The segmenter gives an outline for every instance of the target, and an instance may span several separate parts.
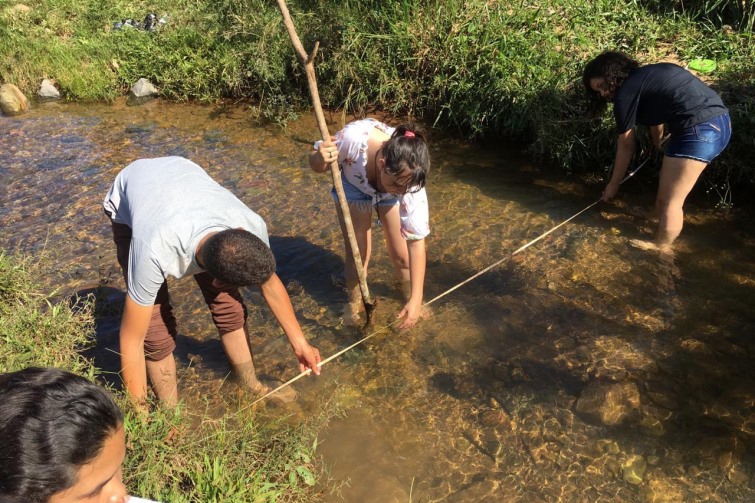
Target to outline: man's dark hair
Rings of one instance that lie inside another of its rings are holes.
[[[65,371],[49,368],[29,368],[16,372],[0,374],[0,500],[4,503],[45,503],[55,494],[69,488],[75,484],[78,470],[95,459],[101,452],[107,439],[123,424],[122,414],[106,390],[82,377]]]
[[[259,238],[250,232],[242,229],[229,229],[215,234],[208,238],[203,247],[202,255],[205,268],[210,275],[226,284],[237,286],[244,286],[259,285],[267,281],[275,271],[276,266],[275,259],[269,247]]]
[[[599,93],[593,90],[590,85],[591,78],[604,78],[606,90],[614,95],[630,73],[640,66],[638,62],[623,53],[614,51],[605,51],[586,64],[583,74],[583,84],[591,100],[592,108],[596,111],[604,109],[607,101],[601,97]]]
[[[430,169],[430,155],[426,133],[414,123],[407,123],[398,126],[390,138],[382,147],[387,171],[394,175],[398,175],[408,169],[409,176],[406,181],[407,192],[416,192],[426,185],[426,177]]]

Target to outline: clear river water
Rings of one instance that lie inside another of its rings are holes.
[[[345,483],[331,501],[362,502],[597,502],[755,501],[755,222],[751,209],[719,213],[701,185],[692,196],[674,264],[628,245],[631,238],[650,238],[654,226],[645,215],[652,207],[656,187],[650,175],[629,181],[613,204],[600,204],[530,248],[432,304],[431,316],[404,333],[388,327],[403,304],[376,224],[369,280],[371,292],[379,298],[374,329],[383,331],[324,367],[321,377],[297,381],[298,401],[282,410],[294,421],[326,405],[343,411],[321,432],[318,450],[335,483]],[[154,102],[135,108],[122,104],[47,104],[16,118],[0,117],[0,246],[8,251],[47,256],[54,263],[44,282],[64,295],[96,292],[102,305],[97,324],[97,347],[88,353],[108,372],[117,371],[117,310],[124,288],[101,200],[116,173],[135,158],[180,155],[193,159],[267,221],[279,274],[286,285],[304,331],[325,358],[359,339],[363,334],[342,324],[340,314],[346,296],[333,280],[343,268],[342,238],[336,222],[328,176],[309,171],[305,158],[319,131],[309,116],[284,128],[256,123],[252,111],[242,106],[203,106]],[[432,231],[428,241],[426,299],[437,296],[594,202],[600,194],[602,183],[548,173],[513,150],[441,140],[433,144],[433,169],[428,183]],[[222,415],[222,393],[237,391],[208,312],[193,280],[170,282],[181,336],[177,346],[181,393],[188,403],[210,401]],[[285,338],[257,291],[247,290],[251,341],[259,372],[285,381],[298,373]],[[342,116],[331,114],[330,132],[340,128]]]

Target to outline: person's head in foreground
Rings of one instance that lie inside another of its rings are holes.
[[[5,503],[123,503],[128,500],[127,491],[121,480],[121,467],[126,451],[122,414],[106,390],[77,375],[62,370],[47,368],[28,368],[17,372],[0,374],[0,502]]]

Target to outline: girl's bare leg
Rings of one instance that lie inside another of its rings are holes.
[[[341,225],[345,246],[345,270],[344,277],[348,300],[344,308],[343,317],[345,325],[358,325],[359,312],[363,304],[361,293],[359,289],[359,280],[345,227]],[[371,252],[371,221],[372,217],[371,202],[364,203],[349,203],[350,215],[366,278],[368,264]],[[336,202],[336,209],[340,217],[341,213],[340,205]],[[339,218],[340,222],[344,220]]]
[[[656,208],[659,218],[659,224],[656,237],[656,244],[659,250],[669,252],[675,239],[679,236],[683,226],[683,205],[687,196],[707,165],[705,162],[684,158],[677,158],[665,156],[663,160],[656,203]]]

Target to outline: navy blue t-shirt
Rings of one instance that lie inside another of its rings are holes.
[[[631,129],[637,124],[648,126],[667,124],[671,133],[677,132],[684,128],[691,127],[708,119],[728,112],[719,95],[688,71],[673,63],[658,63],[639,67],[631,72],[617,91],[613,101],[618,135]]]

